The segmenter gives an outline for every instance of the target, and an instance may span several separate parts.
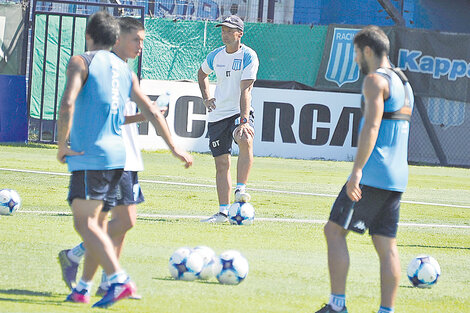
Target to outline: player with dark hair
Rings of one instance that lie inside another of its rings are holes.
[[[67,299],[68,301],[88,303],[90,298],[89,291],[94,273],[98,264],[103,267],[109,282],[109,288],[101,300],[94,304],[94,307],[107,307],[135,293],[135,286],[119,265],[118,256],[124,235],[135,220],[135,214],[129,206],[135,205],[139,200],[129,188],[120,192],[127,197],[117,210],[122,213],[109,228],[115,230],[114,237],[110,237],[102,226],[104,220],[102,210],[116,206],[118,183],[122,186],[124,180],[133,187],[137,181],[137,177],[122,171],[126,165],[126,147],[121,133],[126,103],[130,102],[130,96],[136,102],[144,115],[162,135],[174,155],[183,161],[188,168],[192,163],[192,157],[185,152],[178,150],[173,143],[165,119],[140,89],[136,75],[131,72],[125,60],[138,55],[142,47],[141,40],[124,32],[115,46],[114,53],[109,51],[112,46],[96,45],[88,32],[96,17],[106,16],[107,22],[98,25],[112,25],[120,29],[115,19],[103,11],[91,16],[87,28],[87,45],[91,51],[81,55],[72,57],[67,69],[67,84],[61,104],[59,123],[59,144],[58,159],[62,162],[67,162],[72,175],[68,199],[73,209],[75,226],[83,240],[83,244],[86,248],[86,261],[82,278]],[[106,26],[100,26],[99,30],[93,29],[93,33],[107,35]],[[71,149],[67,147],[67,139],[70,132]],[[134,43],[131,49],[128,40]],[[128,203],[130,197],[134,203]],[[126,223],[124,216],[128,219]]]
[[[219,212],[201,222],[222,223],[228,221],[227,217],[230,200],[232,182],[230,173],[231,153],[233,139],[239,145],[239,153],[237,167],[237,185],[235,191],[235,202],[249,202],[251,198],[246,191],[246,185],[253,161],[254,115],[251,105],[251,92],[258,71],[259,63],[256,53],[250,48],[240,43],[244,29],[244,22],[237,16],[233,15],[226,18],[223,22],[216,25],[222,29],[222,40],[225,45],[216,49],[210,53],[202,64],[198,72],[198,82],[202,94],[203,102],[209,113],[208,123],[209,146],[215,160],[217,193],[219,202]],[[217,84],[214,97],[210,95],[208,74],[215,72],[217,79]]]
[[[381,287],[381,304],[378,313],[393,313],[401,271],[396,240],[397,227],[399,218],[400,200],[408,181],[408,169],[407,158],[409,127],[414,101],[413,92],[407,78],[399,69],[391,68],[388,58],[389,40],[382,30],[375,26],[368,26],[357,33],[354,39],[355,60],[365,76],[362,89],[363,101],[362,109],[363,113],[357,151],[352,171],[347,182],[342,189],[332,207],[329,219],[324,229],[328,247],[328,257],[331,291],[329,303],[316,313],[347,312],[345,301],[346,280],[349,266],[349,256],[346,239],[349,230],[361,234],[368,228],[380,261]]]

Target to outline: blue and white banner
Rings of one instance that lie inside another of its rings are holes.
[[[331,44],[331,48],[325,78],[327,81],[335,82],[340,88],[343,84],[355,82],[359,79],[359,69],[357,65],[354,61],[354,52],[353,39],[355,35],[360,29],[334,28],[333,40]]]
[[[382,27],[390,40],[390,60],[392,64],[402,69],[410,81],[417,96],[447,99],[453,101],[470,103],[470,48],[470,34],[445,33],[434,31],[394,27]],[[351,92],[361,93],[362,77],[359,72],[357,65],[354,61],[353,42],[354,35],[361,29],[357,26],[347,25],[329,25],[322,59],[314,88],[321,90]]]
[[[254,155],[306,159],[319,159],[351,161],[355,154],[357,147],[359,123],[361,118],[360,105],[360,95],[353,94],[254,87],[252,93],[252,106],[255,112],[255,124]],[[142,80],[141,85],[144,92],[152,99],[169,91],[170,99],[168,114],[166,118],[175,143],[181,147],[191,151],[209,153],[209,141],[207,135],[207,117],[206,109],[203,104],[198,84],[194,82],[178,82],[147,80]],[[142,148],[147,150],[166,149],[166,145],[162,138],[157,135],[153,127],[146,122],[140,126],[139,142]],[[234,154],[238,153],[238,148],[236,144],[232,146]],[[210,88],[213,95],[215,85],[211,84]]]

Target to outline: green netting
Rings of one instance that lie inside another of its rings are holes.
[[[326,26],[289,25],[256,23],[246,23],[242,42],[256,51],[260,61],[258,79],[285,81],[296,81],[308,85],[314,85],[322,54],[327,30]],[[222,45],[220,28],[216,28],[214,22],[196,21],[177,21],[159,18],[146,19],[145,25],[146,31],[142,72],[143,78],[147,79],[170,80],[180,80],[184,79],[197,80],[197,72],[202,62],[209,52]],[[214,80],[215,78],[212,74],[209,79]]]
[[[197,72],[202,62],[209,52],[222,45],[220,28],[214,27],[217,23],[201,21],[175,21],[168,19],[154,18],[145,20],[146,32],[142,69],[142,78],[162,80],[197,80]],[[244,36],[242,41],[257,52],[260,62],[258,79],[285,81],[296,81],[310,86],[314,85],[320,63],[327,30],[326,26],[285,25],[256,23],[246,23]],[[66,67],[70,57],[72,42],[72,17],[62,17],[62,25],[58,83],[56,94],[56,78],[59,28],[59,16],[50,15],[46,32],[46,15],[36,15],[32,72],[30,116],[34,118],[41,118],[41,103],[43,103],[42,118],[48,120],[54,119],[54,107],[57,102],[57,108],[66,82],[65,75]],[[76,18],[73,55],[83,53],[85,48],[85,38],[86,18]],[[44,53],[44,42],[47,33],[47,46],[45,68],[45,76],[43,81]],[[138,60],[130,60],[130,67],[137,72]],[[210,79],[215,81],[215,75],[211,74]],[[41,94],[43,85],[45,94]]]
[[[65,74],[67,65],[71,55],[73,18],[71,17],[62,17],[62,23],[61,36],[60,55],[59,64],[57,61],[58,51],[59,24],[60,20],[59,16],[49,16],[48,27],[46,31],[46,15],[36,15],[33,61],[32,66],[31,97],[30,116],[34,118],[40,118],[41,106],[41,101],[43,104],[43,118],[49,120],[53,119],[55,102],[58,104],[62,95],[66,80]],[[76,18],[75,27],[75,36],[73,46],[73,54],[83,53],[85,49],[85,40],[84,36],[86,25],[86,18]],[[59,66],[58,86],[56,100],[56,78],[57,66]],[[44,63],[45,41],[47,33],[47,40],[46,61]],[[45,75],[43,81],[43,69],[45,65]],[[44,92],[42,97],[42,88],[44,85]]]

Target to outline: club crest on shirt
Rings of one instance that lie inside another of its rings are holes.
[[[232,66],[232,70],[235,70],[236,71],[241,69],[242,59],[234,59]]]

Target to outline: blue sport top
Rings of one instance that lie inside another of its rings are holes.
[[[84,152],[84,155],[68,156],[67,160],[69,171],[88,170],[106,170],[124,168],[126,157],[124,144],[121,134],[121,126],[124,121],[124,105],[130,98],[132,83],[132,74],[127,64],[112,52],[100,50],[81,55],[88,65],[88,77],[76,100],[72,127],[70,135],[71,149],[78,152]]]
[[[406,188],[408,180],[408,164],[407,160],[408,152],[409,122],[405,120],[395,120],[383,119],[381,123],[376,143],[372,152],[366,164],[363,169],[363,175],[361,180],[361,184],[377,188],[394,191],[404,192]],[[405,88],[408,88],[409,105],[413,110],[414,101],[413,92],[409,83],[404,84],[397,74],[392,71],[386,71],[385,69],[379,68],[376,72],[388,80],[390,93],[389,98],[384,101],[384,112],[391,112],[400,110],[405,105]],[[364,122],[364,118],[361,119],[360,129],[362,129]]]

